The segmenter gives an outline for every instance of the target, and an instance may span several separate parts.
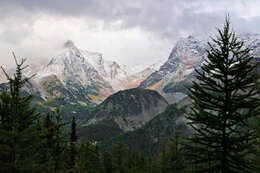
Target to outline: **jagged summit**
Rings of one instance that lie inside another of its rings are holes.
[[[49,62],[41,67],[41,70],[38,70],[35,80],[36,87],[41,89],[44,96],[63,96],[63,91],[66,91],[69,98],[65,100],[73,101],[77,100],[81,101],[85,101],[85,99],[96,102],[101,102],[108,96],[117,91],[136,87],[148,76],[155,71],[155,67],[148,67],[140,72],[136,72],[127,66],[114,61],[106,61],[103,57],[101,53],[80,49],[70,39],[63,44],[64,50],[58,56],[53,56]]]
[[[173,77],[168,75],[175,73],[179,74],[175,77],[175,80],[181,80],[187,76],[191,71],[193,71],[194,66],[195,66],[200,63],[200,60],[202,56],[205,52],[205,44],[204,40],[200,40],[192,36],[190,36],[185,39],[180,39],[176,44],[172,50],[167,61],[159,68],[159,70],[153,73],[145,80],[141,83],[139,87],[144,88],[158,89],[159,85],[155,85],[159,82],[164,78],[171,78]]]
[[[63,85],[63,87],[69,90],[74,93],[78,93],[82,95],[81,97],[85,97],[91,100],[101,101],[109,95],[113,93],[114,91],[112,87],[103,77],[104,72],[99,69],[93,61],[98,58],[102,58],[101,54],[84,51],[76,47],[72,41],[67,41],[64,45],[65,51],[59,55],[52,58],[48,64],[38,73],[37,78],[40,84],[50,83],[46,81],[60,80],[58,83]]]
[[[77,95],[77,96],[71,100],[78,100],[79,96],[84,102],[84,98],[97,102],[101,102],[108,96],[117,91],[136,87],[153,89],[159,91],[161,95],[167,98],[170,103],[177,101],[186,95],[184,87],[178,83],[187,83],[194,73],[194,68],[198,67],[203,61],[203,59],[206,55],[206,50],[208,46],[206,37],[196,36],[187,36],[189,37],[180,39],[173,48],[166,62],[162,64],[162,60],[150,66],[129,67],[114,61],[108,61],[104,59],[101,53],[86,50],[78,48],[71,40],[66,41],[63,46],[64,50],[58,56],[53,56],[49,62],[41,66],[34,65],[26,71],[26,75],[37,73],[34,84],[41,92],[45,96],[62,96],[64,91],[70,95],[69,97]],[[250,46],[252,49],[252,53],[259,57],[260,57],[260,34],[253,34],[245,33],[238,36],[244,41],[246,46]],[[0,74],[0,82],[5,82],[5,77]]]
[[[206,51],[208,47],[208,41],[212,41],[200,36],[188,36],[187,38],[183,38],[179,40],[173,48],[171,52],[167,61],[161,66],[159,70],[153,73],[142,82],[139,86],[141,88],[145,88],[154,89],[160,92],[160,94],[167,98],[170,103],[175,102],[182,98],[186,96],[185,89],[185,84],[189,83],[194,73],[194,68],[198,67],[203,62],[206,57]],[[244,41],[245,45],[251,47],[252,49],[251,53],[256,56],[260,57],[260,34],[251,34],[247,33],[238,35],[240,39]]]
[[[83,72],[89,70],[93,70],[93,72],[97,72],[96,71],[92,65],[88,62],[87,62],[85,58],[82,54],[77,47],[74,46],[70,48],[70,49],[63,53],[57,56],[52,58],[50,62],[44,67],[42,71],[39,72],[38,77],[42,77],[50,75],[55,75],[59,76],[64,75],[64,72],[72,73],[76,73]]]

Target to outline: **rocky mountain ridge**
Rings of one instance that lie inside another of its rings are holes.
[[[144,88],[157,90],[160,94],[166,98],[169,103],[174,103],[186,97],[186,91],[185,87],[191,82],[194,75],[194,68],[198,68],[200,64],[204,62],[204,58],[206,58],[206,51],[208,46],[206,38],[189,36],[189,37],[179,40],[174,47],[171,52],[167,61],[161,66],[159,70],[154,72],[142,82],[139,86],[140,88]],[[260,57],[260,34],[240,34],[239,38],[245,42],[245,46],[253,48],[252,49],[251,53],[257,57]]]
[[[30,66],[25,72],[25,77],[35,73],[37,74],[35,78],[31,80],[31,84],[38,90],[42,98],[45,99],[48,97],[61,97],[68,102],[93,102],[100,103],[107,97],[117,91],[136,87],[148,76],[158,68],[155,64],[151,65],[140,71],[133,70],[125,65],[120,64],[114,61],[106,61],[100,53],[83,50],[77,48],[72,41],[68,41],[64,44],[66,49],[59,55],[52,58],[47,64]],[[0,72],[0,83],[6,82],[5,76]],[[8,72],[13,73],[12,68]]]

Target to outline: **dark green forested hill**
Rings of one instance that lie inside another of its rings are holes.
[[[127,131],[131,131],[141,127],[143,125],[152,119],[161,112],[164,111],[168,104],[167,102],[158,92],[150,90],[144,89],[136,88],[134,89],[124,90],[116,93],[107,98],[106,100],[91,111],[91,114],[88,119],[80,124],[79,133],[80,138],[83,140],[89,139],[93,141],[99,141],[107,140],[111,138],[119,135]]]
[[[188,110],[190,103],[190,98],[186,98],[176,104],[170,105],[169,104],[163,112],[159,114],[149,121],[143,126],[135,130],[131,131],[123,132],[118,125],[111,120],[103,120],[98,122],[98,123],[79,128],[78,133],[81,139],[84,140],[89,139],[93,141],[97,141],[102,148],[109,148],[119,140],[123,140],[131,149],[138,151],[152,149],[158,152],[161,145],[162,146],[167,140],[171,134],[177,131],[183,135],[189,135],[191,131],[187,127],[184,116],[184,113]]]
[[[171,135],[175,132],[177,132],[184,136],[191,134],[191,130],[187,127],[185,118],[184,117],[185,112],[189,110],[188,109],[190,102],[188,98],[185,99],[176,104],[169,105],[165,110],[165,111],[159,114],[154,118],[142,127],[136,130],[124,133],[123,134],[105,141],[100,145],[106,147],[111,146],[111,143],[115,143],[116,141],[121,140],[125,142],[131,149],[137,151],[141,151],[145,150],[147,151],[151,150],[157,153],[162,145],[163,146]]]
[[[164,111],[168,104],[166,100],[156,91],[137,88],[125,90],[116,93],[107,98],[104,102],[99,105],[91,112],[91,116],[83,126],[87,126],[92,125],[91,127],[96,124],[98,125],[101,121],[107,120],[111,121],[118,126],[121,130],[126,131],[130,131],[140,127],[155,117],[159,113]]]

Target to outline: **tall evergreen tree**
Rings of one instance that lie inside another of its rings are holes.
[[[114,166],[114,171],[117,173],[126,173],[127,171],[127,156],[128,150],[126,146],[122,140],[118,141],[115,145],[113,149],[113,154],[114,164],[115,168]]]
[[[37,122],[39,115],[35,112],[35,108],[31,106],[31,102],[33,98],[31,95],[23,95],[21,89],[30,78],[23,77],[22,72],[27,66],[24,66],[25,60],[24,58],[19,64],[13,52],[13,54],[16,64],[16,71],[13,78],[8,75],[2,68],[9,82],[8,90],[2,91],[0,95],[0,153],[1,157],[0,162],[0,166],[1,172],[8,172],[12,173],[25,172],[38,172],[41,167],[41,163],[37,162],[39,156],[37,152],[40,146],[40,134],[38,129],[39,125]]]
[[[208,43],[209,47],[207,52],[208,56],[205,59],[205,63],[201,65],[201,69],[196,70],[197,76],[189,89],[189,96],[193,101],[191,111],[186,117],[189,121],[189,125],[193,128],[195,132],[193,136],[189,138],[190,144],[186,144],[186,149],[187,156],[195,158],[196,164],[203,165],[198,167],[197,172],[218,172],[227,173],[250,172],[252,166],[250,161],[245,158],[253,151],[255,141],[254,132],[248,127],[248,122],[256,117],[259,113],[259,94],[256,88],[256,84],[252,74],[255,67],[249,63],[254,58],[250,54],[250,48],[245,47],[244,42],[239,40],[235,33],[230,30],[230,22],[227,18],[223,30],[218,30],[219,35],[216,39],[212,39],[213,43]]]
[[[255,170],[253,171],[258,172],[260,172],[260,118],[258,117],[256,122],[252,127],[255,131],[256,129],[256,141],[255,145],[256,149],[256,153],[253,157],[253,163],[255,166]]]
[[[54,137],[54,124],[52,119],[52,115],[49,113],[48,112],[44,120],[43,121],[41,131],[41,135],[42,141],[41,148],[38,152],[40,153],[40,157],[39,160],[43,163],[45,163],[44,171],[47,172],[51,172],[52,169],[53,171],[53,166],[54,160],[53,155]]]
[[[90,172],[92,171],[88,171],[89,165],[90,165],[89,162],[89,157],[91,154],[89,151],[89,144],[90,146],[89,142],[84,142],[80,144],[78,148],[78,153],[77,155],[75,165],[75,169],[74,167],[75,172]]]
[[[101,159],[101,154],[96,145],[88,141],[86,142],[82,142],[78,148],[78,151],[75,164],[75,169],[73,169],[77,172],[82,172],[95,173],[99,173],[104,172],[104,164]]]
[[[112,157],[112,156],[109,152],[105,151],[103,154],[102,161],[104,162],[102,162],[104,170],[104,173],[111,173],[113,172]]]
[[[77,153],[76,148],[77,137],[76,132],[76,126],[75,117],[73,117],[71,125],[70,143],[69,149],[70,155],[69,169],[71,169],[72,170],[75,166],[75,161]]]
[[[52,150],[52,156],[54,163],[54,172],[61,172],[62,169],[65,168],[64,161],[65,160],[63,157],[64,153],[66,146],[65,148],[66,143],[65,138],[67,136],[63,133],[63,129],[62,129],[65,125],[66,124],[62,122],[60,110],[57,108],[54,113],[54,119],[53,121],[54,125],[53,130],[54,128],[54,134]]]
[[[163,173],[179,173],[184,172],[185,168],[185,163],[182,151],[181,150],[181,139],[180,135],[176,132],[170,137],[168,142],[163,150],[161,158],[161,169]]]

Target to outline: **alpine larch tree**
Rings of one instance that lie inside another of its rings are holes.
[[[186,155],[192,159],[197,168],[196,172],[232,173],[251,172],[253,166],[248,156],[254,153],[254,149],[255,137],[254,130],[249,127],[249,122],[254,120],[259,114],[259,93],[256,88],[256,84],[253,73],[255,66],[250,63],[254,57],[251,54],[251,49],[245,45],[233,31],[231,31],[229,19],[227,18],[223,29],[218,29],[218,36],[208,43],[207,57],[204,58],[204,62],[196,71],[196,77],[189,89],[189,96],[192,100],[192,105],[190,113],[186,115],[189,125],[194,129],[195,133],[189,138],[185,148]]]

